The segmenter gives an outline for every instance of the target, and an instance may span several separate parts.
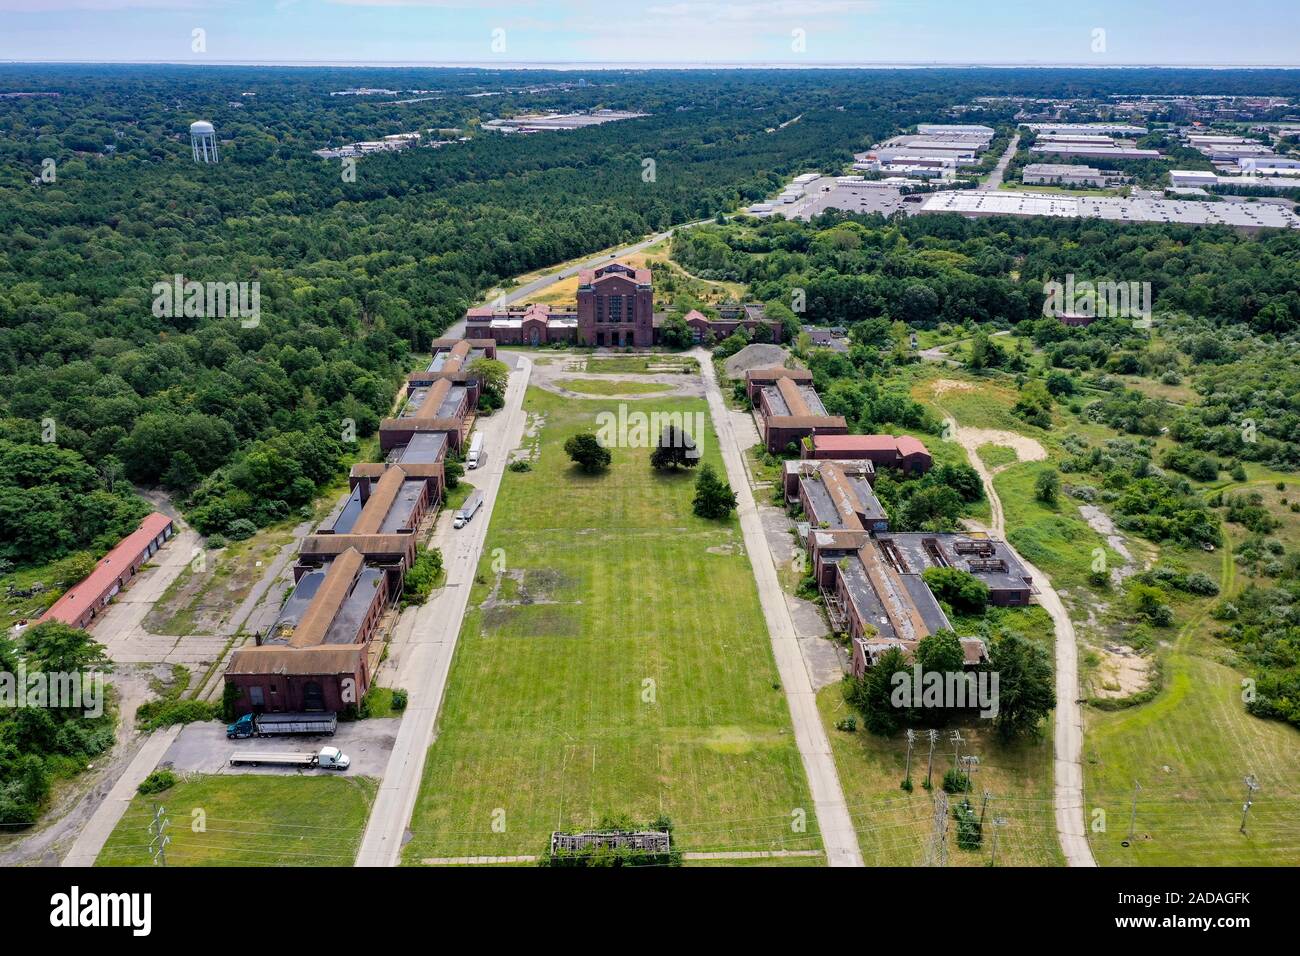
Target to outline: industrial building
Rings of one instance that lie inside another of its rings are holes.
[[[1115,143],[1081,143],[1040,141],[1028,149],[1030,153],[1042,155],[1058,155],[1117,160],[1140,160],[1159,159],[1162,155],[1158,150],[1141,148]]]
[[[448,378],[440,378],[427,387],[408,385],[406,399],[396,417],[383,419],[380,426],[380,451],[387,453],[398,446],[408,444],[414,434],[425,432],[445,434],[453,450],[459,450],[473,423],[473,407],[470,402],[470,390]]]
[[[801,452],[804,459],[845,459],[870,461],[875,468],[888,467],[899,471],[906,475],[923,474],[933,466],[933,459],[923,442],[911,436],[828,434],[817,434],[804,444]]]
[[[491,342],[495,345],[544,345],[558,343],[602,347],[651,347],[660,343],[661,329],[670,315],[654,312],[651,270],[631,267],[619,261],[580,271],[576,310],[560,310],[538,303],[516,306],[483,306],[472,308],[465,313],[466,334],[476,342]],[[685,317],[699,341],[719,341],[742,327],[752,334],[764,326],[772,342],[779,343],[784,335],[780,321],[767,318],[761,303],[734,303],[717,306],[717,319],[694,310]]]
[[[155,512],[145,517],[137,529],[125,537],[99,561],[86,577],[68,589],[38,618],[38,623],[54,620],[78,628],[87,629],[138,573],[141,568],[173,534],[173,520],[165,514]]]
[[[774,367],[762,369],[752,369],[746,372],[746,390],[754,407],[765,446],[770,453],[779,454],[813,434],[845,434],[848,430],[845,418],[828,414],[812,384],[812,375],[807,370]]]
[[[1063,123],[1036,122],[1020,124],[1024,127],[1041,134],[1076,135],[1091,135],[1111,137],[1131,137],[1144,136],[1148,132],[1147,128],[1128,124],[1100,122],[1080,123]]]
[[[1064,164],[1028,164],[1022,170],[1022,181],[1026,184],[1047,184],[1069,186],[1085,186],[1100,187],[1119,184],[1125,178],[1117,173],[1084,165]]]
[[[970,217],[1005,215],[1022,216],[1039,215],[1072,218],[1094,218],[1123,222],[1158,222],[1191,225],[1222,225],[1248,232],[1271,228],[1300,229],[1300,218],[1290,208],[1272,203],[1241,203],[1091,196],[1067,196],[1060,194],[1020,193],[965,190],[938,192],[926,197],[919,211],[923,214],[954,213]]]
[[[232,689],[235,714],[289,712],[340,712],[362,700],[381,655],[378,645],[371,645],[390,595],[384,571],[367,566],[361,553],[349,547],[320,568],[303,570],[274,624],[255,638],[256,645],[235,650],[224,675],[227,687]]]

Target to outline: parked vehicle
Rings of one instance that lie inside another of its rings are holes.
[[[466,467],[469,469],[475,469],[486,460],[486,456],[483,437],[482,433],[476,433],[473,438],[466,459]]]
[[[273,713],[256,715],[247,714],[227,726],[227,737],[233,739],[301,734],[334,735],[338,723],[334,713]]]
[[[282,766],[300,768],[312,768],[346,770],[350,765],[350,757],[335,747],[325,747],[316,753],[263,753],[253,752],[232,754],[229,759],[230,766]]]
[[[483,495],[481,490],[474,490],[465,501],[461,508],[457,511],[453,525],[457,529],[462,528],[471,520],[483,504]]]

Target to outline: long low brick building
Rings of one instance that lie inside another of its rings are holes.
[[[338,712],[359,703],[369,686],[381,653],[372,644],[389,597],[387,576],[383,570],[367,565],[361,553],[348,547],[325,565],[303,572],[273,625],[256,637],[256,645],[235,650],[224,675],[236,714],[288,712]]]
[[[845,418],[827,412],[811,382],[811,373],[802,370],[778,368],[750,370],[746,373],[746,388],[760,421],[763,441],[768,452],[774,455],[796,451],[803,440],[814,435],[827,434],[835,435],[848,433]]]
[[[144,518],[139,527],[124,538],[98,562],[89,575],[71,587],[38,619],[38,623],[53,620],[79,628],[87,628],[107,609],[114,597],[130,583],[142,567],[173,534],[173,520],[165,514],[154,512]]]
[[[870,460],[877,468],[890,467],[908,474],[919,474],[928,471],[934,462],[925,444],[910,436],[830,434],[820,433],[810,437],[809,441],[803,443],[801,451],[803,458],[826,459]]]

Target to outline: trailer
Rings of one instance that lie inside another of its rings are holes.
[[[484,448],[484,439],[482,433],[476,433],[473,438],[466,459],[466,467],[469,469],[475,469],[481,465],[485,460],[486,456]]]
[[[230,766],[278,766],[303,769],[317,768],[322,769],[346,770],[350,764],[350,757],[334,747],[325,747],[315,753],[277,753],[253,752],[232,754],[229,759]]]
[[[468,497],[462,506],[457,512],[452,526],[457,529],[461,528],[471,520],[483,504],[483,491],[475,489]]]
[[[270,714],[247,714],[227,726],[227,738],[232,739],[289,735],[320,735],[333,736],[337,726],[336,714],[330,713],[274,713]]]

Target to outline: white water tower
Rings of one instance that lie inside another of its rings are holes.
[[[219,163],[217,140],[214,127],[211,122],[199,120],[191,124],[190,133],[193,158],[194,162],[211,163]]]

